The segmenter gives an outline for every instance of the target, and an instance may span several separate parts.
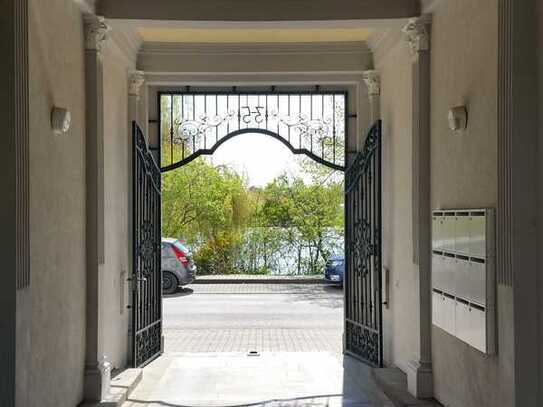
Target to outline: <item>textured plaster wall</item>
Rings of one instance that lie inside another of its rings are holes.
[[[384,184],[383,215],[384,229],[383,250],[384,254],[383,265],[390,271],[390,307],[384,310],[384,357],[387,365],[394,365],[406,372],[408,360],[413,357],[418,345],[418,271],[412,260],[413,256],[412,225],[412,156],[411,101],[412,96],[411,81],[411,59],[407,43],[400,41],[380,59],[376,58],[375,64],[381,75],[381,114],[383,121],[383,168]]]
[[[18,361],[17,382],[17,404],[22,407],[73,407],[82,400],[85,337],[85,132],[83,27],[79,8],[70,0],[30,0],[29,22],[30,108],[30,162],[31,286],[18,295],[18,333],[21,355]],[[68,133],[61,136],[54,135],[50,126],[51,109],[55,104],[71,110],[72,124]]]
[[[129,250],[128,229],[129,204],[128,173],[131,161],[131,154],[129,149],[128,110],[128,71],[134,69],[134,64],[122,57],[122,53],[109,41],[103,55],[104,89],[104,199],[105,261],[100,279],[103,310],[103,344],[102,351],[109,359],[115,368],[126,367],[128,352],[128,327],[130,316],[128,305]]]
[[[457,0],[439,2],[433,13],[431,59],[432,87],[431,92],[432,208],[464,208],[497,207],[497,45],[498,33],[497,0]],[[435,397],[447,407],[472,407],[513,406],[513,377],[512,334],[513,330],[512,291],[509,287],[498,287],[498,332],[499,352],[497,356],[486,356],[434,326],[432,336],[434,372]],[[466,105],[469,112],[468,130],[461,136],[453,136],[447,127],[447,113],[449,108],[456,105]]]

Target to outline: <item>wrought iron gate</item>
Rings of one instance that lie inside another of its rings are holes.
[[[345,352],[351,354],[374,366],[382,366],[382,280],[381,275],[382,253],[381,241],[382,237],[381,190],[381,122],[377,121],[370,130],[367,136],[363,150],[358,154],[346,173],[345,198],[346,224],[346,240],[345,244],[346,256],[345,303]]]
[[[132,126],[133,138],[133,149],[132,153],[133,169],[133,270],[132,278],[133,288],[132,315],[132,360],[135,367],[143,366],[161,354],[162,350],[162,306],[161,243],[161,175],[160,170],[150,152],[142,132],[134,122]]]
[[[192,91],[188,89],[182,92],[159,92],[158,96],[160,144],[156,147],[159,152],[162,171],[166,172],[180,167],[203,155],[212,155],[225,141],[242,134],[258,133],[270,136],[281,142],[295,154],[302,154],[330,168],[341,171],[345,171],[344,160],[345,140],[347,121],[347,93],[343,91],[324,91],[317,89],[309,91],[241,91],[234,88],[227,91]]]

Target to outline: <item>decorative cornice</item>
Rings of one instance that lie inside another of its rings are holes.
[[[363,72],[363,79],[368,89],[368,96],[376,96],[380,95],[380,87],[381,81],[379,72],[376,70],[368,70]]]
[[[370,52],[369,48],[365,42],[305,43],[227,43],[221,44],[199,43],[180,43],[154,42],[147,42],[143,44],[140,54],[211,55],[247,54],[252,55],[257,54],[261,55],[270,54],[366,54]]]
[[[87,50],[95,50],[99,53],[101,52],[108,37],[108,32],[110,31],[110,27],[106,23],[104,17],[89,14],[84,16],[85,26],[85,46]]]
[[[430,13],[434,12],[441,3],[445,3],[445,1],[441,0],[421,0],[421,11],[424,13]]]
[[[124,59],[130,67],[135,68],[139,51],[142,44],[142,39],[136,31],[114,23],[113,22],[111,31],[109,35],[113,49],[115,50],[114,54]]]
[[[143,71],[135,71],[131,73],[129,80],[129,95],[131,96],[135,96],[139,98],[140,94],[141,87],[145,81],[145,75]]]
[[[92,15],[95,11],[95,6],[96,0],[74,0],[74,2],[80,9],[82,13],[92,13]]]
[[[428,29],[429,21],[420,17],[416,17],[409,20],[402,30],[405,39],[408,43],[411,51],[414,56],[419,52],[429,50],[430,46],[430,35]]]

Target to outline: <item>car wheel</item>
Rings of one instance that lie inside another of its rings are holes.
[[[173,273],[166,271],[164,273],[163,271],[162,282],[162,290],[164,294],[174,294],[177,289],[178,285],[178,281],[176,277]]]

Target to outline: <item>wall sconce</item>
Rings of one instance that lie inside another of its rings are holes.
[[[71,122],[71,115],[70,111],[64,108],[56,107],[56,106],[52,109],[51,118],[51,125],[53,130],[56,135],[60,135],[67,132],[69,130]]]
[[[468,114],[466,106],[457,106],[453,107],[449,110],[448,117],[449,127],[451,131],[458,132],[467,129]]]

